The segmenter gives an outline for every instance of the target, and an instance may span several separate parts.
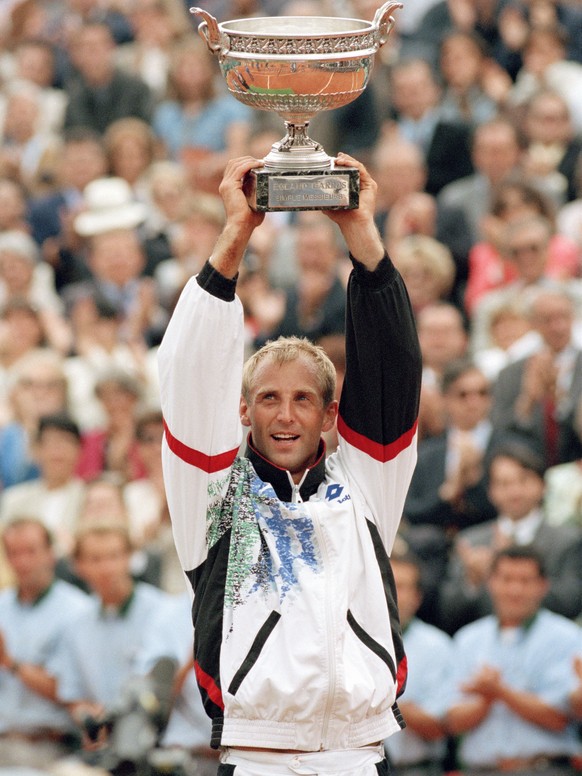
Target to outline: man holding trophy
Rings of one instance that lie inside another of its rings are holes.
[[[162,403],[166,426],[163,454],[166,486],[178,553],[194,591],[195,668],[205,707],[213,723],[212,746],[222,748],[220,773],[253,774],[328,773],[365,774],[388,773],[381,742],[403,725],[396,701],[404,687],[406,672],[389,558],[416,458],[416,430],[421,362],[413,316],[403,282],[386,254],[373,220],[376,185],[360,162],[340,154],[335,164],[356,167],[360,177],[360,208],[327,212],[341,230],[354,264],[348,287],[347,369],[339,407],[339,449],[328,458],[321,437],[336,421],[335,370],[321,349],[293,336],[266,344],[243,365],[243,310],[235,293],[237,273],[250,235],[264,215],[249,208],[242,186],[247,172],[262,163],[249,157],[229,161],[220,189],[226,211],[226,225],[206,266],[185,287],[159,350]],[[238,457],[242,425],[250,429],[245,455]]]
[[[220,776],[270,776],[298,774],[388,775],[382,741],[405,725],[396,702],[406,683],[406,667],[389,558],[416,459],[416,431],[422,365],[413,315],[404,283],[387,255],[374,222],[376,184],[360,161],[339,153],[333,168],[355,171],[359,182],[358,207],[318,207],[339,226],[353,265],[347,289],[346,372],[339,405],[335,398],[335,369],[323,350],[304,339],[289,337],[268,342],[244,363],[243,307],[236,294],[237,275],[250,237],[265,215],[248,197],[246,181],[267,165],[249,156],[229,161],[219,190],[226,210],[226,224],[206,265],[184,288],[159,350],[160,385],[165,424],[162,462],[177,551],[194,593],[195,670],[205,709],[212,720],[211,746],[221,749]],[[322,435],[337,421],[339,448],[327,457]],[[243,426],[249,429],[244,456],[239,454]]]

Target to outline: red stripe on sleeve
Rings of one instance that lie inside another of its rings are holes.
[[[405,685],[408,672],[407,662],[407,658],[403,657],[398,666],[396,678],[397,686],[397,696],[401,693],[404,686]]]
[[[189,447],[172,435],[165,421],[164,425],[166,440],[170,449],[178,457],[185,462],[198,468],[210,474],[227,468],[231,466],[238,452],[238,448],[217,455],[211,456]]]
[[[362,435],[348,427],[341,417],[338,417],[338,432],[349,444],[367,454],[379,462],[384,463],[397,457],[397,455],[405,449],[410,446],[417,429],[417,419],[411,429],[403,434],[396,440],[386,445],[375,442]]]
[[[212,702],[223,711],[224,709],[224,704],[221,692],[213,678],[202,669],[196,660],[194,664],[195,673],[199,686],[203,688]]]

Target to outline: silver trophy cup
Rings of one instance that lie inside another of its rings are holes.
[[[307,133],[309,122],[319,111],[335,109],[351,102],[363,92],[369,81],[376,52],[387,40],[394,23],[391,13],[403,5],[398,2],[387,2],[377,10],[373,21],[334,17],[253,17],[219,23],[210,13],[196,6],[189,11],[204,18],[198,28],[208,47],[217,57],[229,91],[241,102],[252,107],[277,113],[285,122],[287,135],[275,144],[263,161],[264,167],[254,169],[244,184],[251,208],[261,211],[340,209],[357,208],[359,201],[359,177],[357,168],[334,167],[334,160]]]

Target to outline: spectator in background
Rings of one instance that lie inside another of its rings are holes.
[[[69,54],[75,72],[65,84],[68,100],[64,123],[65,130],[75,127],[88,127],[102,135],[114,120],[129,116],[140,118],[149,123],[153,115],[154,99],[152,92],[142,79],[118,69],[115,63],[115,42],[108,26],[103,23],[90,21],[85,23],[69,37]]]
[[[146,550],[157,558],[160,566],[158,584],[164,590],[171,593],[178,593],[184,591],[185,577],[175,549],[163,478],[161,452],[164,425],[161,409],[146,409],[137,416],[135,428],[135,437],[137,450],[144,472],[142,476],[126,483],[123,488],[123,497],[126,505],[131,533],[135,545]]]
[[[441,381],[448,364],[467,355],[468,347],[468,338],[462,315],[458,308],[451,304],[442,301],[425,306],[416,317],[417,327],[422,356],[423,366],[419,423],[419,439],[437,435],[444,431],[446,421],[443,396],[441,390]]]
[[[51,666],[57,681],[56,695],[60,703],[65,705],[79,726],[88,715],[99,719],[119,705],[124,684],[136,675],[138,654],[150,625],[156,614],[166,607],[171,599],[166,593],[146,583],[133,581],[130,570],[131,544],[127,529],[118,521],[92,521],[83,526],[76,537],[73,555],[77,572],[86,581],[93,593],[90,607],[63,636]],[[93,657],[87,661],[88,653]]]
[[[20,483],[37,479],[42,475],[35,452],[35,444],[38,432],[40,419],[45,416],[65,412],[68,406],[67,382],[62,360],[57,354],[49,350],[34,349],[22,357],[12,370],[8,383],[8,392],[7,396],[9,415],[7,421],[0,428],[0,483],[2,488],[9,488]]]
[[[61,413],[40,417],[34,445],[34,451],[41,475],[36,479],[11,486],[4,490],[0,504],[0,522],[5,523],[21,515],[30,515],[42,520],[55,537],[55,550],[59,556],[70,552],[83,500],[85,484],[76,474],[81,452],[81,436],[78,426],[68,415]]]
[[[80,475],[88,481],[105,472],[119,475],[123,483],[145,475],[143,464],[139,456],[135,435],[136,414],[143,396],[142,387],[138,379],[122,369],[116,369],[103,373],[97,380],[95,387],[95,394],[102,406],[104,415],[104,422],[84,434],[83,454],[77,468]]]
[[[30,231],[25,217],[27,204],[27,195],[23,186],[18,182],[8,177],[0,177],[0,232],[16,230],[26,232]]]
[[[210,254],[224,224],[225,216],[221,199],[215,195],[200,192],[191,194],[184,202],[182,212],[170,229],[169,242],[171,257],[159,263],[155,269],[154,276],[161,304],[170,314],[179,295],[188,279],[199,271]]]
[[[405,693],[399,705],[406,722],[406,728],[396,735],[385,740],[385,748],[394,776],[439,776],[443,774],[447,745],[444,718],[447,707],[446,694],[443,690],[448,684],[452,669],[451,661],[452,643],[447,634],[415,617],[423,599],[422,568],[418,559],[410,552],[399,553],[398,545],[390,557],[397,591],[398,608],[409,672]]]
[[[130,560],[130,569],[133,580],[148,583],[159,587],[161,580],[161,561],[157,553],[144,548],[138,520],[135,543],[127,505],[124,495],[124,483],[117,474],[105,473],[87,482],[78,522],[77,531],[83,530],[91,523],[118,522],[129,532],[133,548]],[[75,585],[85,592],[91,592],[89,584],[78,573],[72,553],[59,557],[56,567],[57,576]]]
[[[542,215],[526,215],[509,221],[502,233],[500,252],[515,273],[514,279],[483,294],[472,311],[471,326],[471,345],[474,352],[478,352],[491,344],[489,340],[491,314],[503,303],[522,299],[525,303],[535,295],[537,291],[542,289],[555,290],[561,286],[561,281],[548,274],[549,250],[554,230],[551,222]]]
[[[124,319],[118,308],[103,298],[90,296],[78,302],[75,306],[73,320],[75,340],[75,354],[66,358],[64,366],[69,382],[69,394],[71,411],[85,432],[102,426],[106,423],[106,415],[101,402],[95,393],[95,387],[105,373],[121,371],[137,381],[146,403],[158,400],[157,385],[157,375],[152,365],[154,351],[148,350],[144,344],[127,342],[124,333]]]
[[[560,207],[576,198],[576,166],[581,155],[582,145],[580,131],[575,132],[572,122],[570,108],[566,99],[557,91],[542,88],[534,93],[525,105],[524,114],[521,124],[526,141],[522,164],[523,172]]]
[[[78,234],[87,239],[87,264],[92,276],[88,279],[70,284],[61,291],[70,316],[74,314],[75,305],[89,298],[102,297],[117,308],[123,319],[122,333],[126,342],[137,344],[155,342],[159,333],[159,328],[165,325],[166,317],[158,303],[155,285],[151,278],[144,277],[146,265],[146,248],[137,228],[147,216],[147,206],[134,199],[128,183],[124,179],[112,177],[94,180],[85,190],[86,208],[75,218],[74,227]]]
[[[487,462],[500,437],[494,432],[489,417],[491,406],[491,387],[482,372],[468,359],[460,359],[445,366],[441,385],[446,421],[444,434],[420,441],[418,449],[418,460],[405,503],[404,516],[411,525],[437,525],[451,539],[459,529],[491,519],[495,512],[487,494]]]
[[[543,506],[544,488],[544,469],[542,460],[523,445],[510,443],[497,448],[489,464],[489,497],[497,512],[496,518],[462,531],[457,535],[446,576],[440,588],[440,623],[449,632],[454,632],[464,625],[490,613],[492,605],[487,583],[495,553],[511,544],[524,545],[534,544],[543,556],[549,586],[543,599],[545,607],[574,620],[582,611],[582,528],[574,526],[552,526],[548,524]]]
[[[188,172],[190,184],[193,188],[217,194],[219,182],[227,160],[246,154],[250,136],[251,114],[249,108],[226,94],[218,93],[216,87],[217,65],[204,42],[197,36],[189,36],[175,44],[172,51],[169,77],[169,96],[157,106],[153,120],[154,131],[162,143],[168,158],[182,163]]]
[[[490,210],[483,218],[481,224],[482,239],[471,248],[469,254],[469,273],[464,299],[465,308],[469,314],[473,313],[480,299],[489,291],[500,288],[517,279],[518,270],[511,257],[506,255],[505,246],[508,225],[525,217],[540,216],[555,224],[555,209],[546,195],[527,178],[521,175],[510,175],[503,179],[493,190]],[[574,242],[554,231],[549,238],[546,271],[548,276],[562,280],[577,277],[580,273],[582,261],[582,249]]]
[[[378,192],[376,222],[381,233],[388,242],[407,233],[401,223],[404,217],[399,218],[397,212],[403,209],[408,212],[405,204],[416,195],[424,193],[427,172],[423,154],[420,148],[412,141],[390,136],[377,143],[372,162],[378,184]]]
[[[13,81],[8,83],[3,89],[5,101],[2,119],[0,123],[0,174],[15,179],[31,191],[42,192],[46,186],[45,171],[49,182],[53,175],[54,163],[58,147],[58,138],[42,123],[42,89],[29,81]]]
[[[56,49],[47,39],[39,38],[24,38],[18,42],[13,52],[14,78],[31,82],[41,89],[41,122],[43,127],[53,132],[60,132],[63,126],[67,97],[62,89],[55,88],[56,72]]]
[[[576,428],[576,418],[582,395],[582,351],[573,341],[574,304],[567,289],[540,289],[532,299],[530,309],[531,324],[540,335],[541,344],[531,355],[527,355],[502,369],[496,381],[491,419],[496,428],[516,435],[540,455],[546,467],[582,458],[582,442]]]
[[[472,31],[453,31],[445,36],[441,43],[439,58],[440,71],[444,82],[443,96],[440,102],[440,111],[443,119],[453,122],[465,123],[475,126],[494,118],[498,112],[497,101],[486,92],[486,78],[487,54],[485,42]]]
[[[475,352],[474,359],[476,363],[493,384],[500,372],[505,366],[534,351],[539,347],[539,335],[533,328],[524,299],[509,300],[501,301],[491,312],[487,334],[489,345]]]
[[[286,291],[284,297],[276,297],[279,304],[279,315],[271,330],[262,332],[257,341],[262,342],[282,336],[304,336],[314,341],[329,334],[343,333],[345,329],[346,290],[343,271],[345,257],[340,248],[337,229],[331,221],[319,213],[304,212],[298,216],[295,231],[294,253],[293,258],[297,265],[297,280],[294,286]]]
[[[485,41],[495,61],[506,71],[513,63],[512,51],[506,44],[504,27],[502,23],[504,9],[506,4],[501,0],[476,0],[472,3],[465,0],[438,0],[424,15],[416,32],[415,39],[419,44],[424,46],[427,57],[436,64],[438,60],[438,49],[443,39],[451,32],[460,31],[476,34]]]
[[[488,580],[495,613],[465,627],[454,637],[452,691],[446,724],[451,733],[460,736],[459,761],[466,776],[492,776],[500,772],[533,772],[548,776],[568,776],[575,772],[570,760],[579,751],[580,745],[574,728],[569,719],[569,699],[575,685],[573,662],[580,649],[579,625],[544,609],[542,603],[549,587],[542,558],[534,549],[526,547],[513,547],[500,551],[494,558]]]
[[[544,87],[554,90],[563,97],[569,107],[571,120],[577,135],[582,131],[582,108],[579,97],[582,86],[582,63],[567,60],[567,32],[557,24],[549,24],[530,29],[522,50],[523,63],[518,73],[514,84],[510,89],[506,98],[506,104],[518,109],[523,108],[536,92]],[[573,34],[578,35],[579,30]]]
[[[116,45],[120,45],[131,39],[132,34],[129,22],[124,12],[117,8],[118,3],[108,1],[104,3],[99,0],[65,0],[61,3],[57,0],[56,4],[49,5],[50,12],[49,17],[51,24],[50,32],[57,38],[60,45],[65,46],[75,32],[85,25],[90,23],[103,24],[108,28]]]
[[[408,61],[396,62],[391,71],[392,101],[395,117],[392,124],[388,121],[388,128],[402,138],[415,143],[422,150],[427,170],[427,179],[425,189],[428,193],[435,195],[447,184],[471,174],[472,168],[469,140],[469,128],[465,124],[447,121],[442,118],[440,112],[441,92],[430,64],[423,59],[413,59]]]
[[[403,278],[416,316],[426,307],[442,301],[447,301],[454,285],[455,275],[455,266],[449,249],[444,245],[431,237],[423,235],[408,235],[391,246],[390,256]]]
[[[145,179],[151,164],[155,161],[157,154],[157,142],[151,126],[142,119],[135,117],[124,117],[111,123],[104,134],[103,140],[108,162],[108,169],[110,176],[123,178],[131,187],[135,198],[140,201],[146,201],[146,188]]]
[[[10,418],[11,412],[6,405],[8,392],[12,381],[11,374],[17,363],[29,353],[36,350],[45,350],[47,346],[47,338],[43,319],[40,313],[25,300],[14,299],[3,307],[0,311],[0,426]]]
[[[26,302],[37,310],[42,319],[47,344],[58,352],[64,354],[68,352],[72,346],[72,333],[70,327],[63,314],[63,305],[55,289],[54,274],[50,265],[40,261],[38,247],[30,236],[19,230],[0,232],[0,306],[4,307],[12,302]]]
[[[106,174],[107,162],[102,142],[97,134],[89,129],[79,128],[64,133],[62,147],[56,163],[56,180],[53,192],[29,199],[27,217],[32,236],[41,248],[42,258],[54,269],[56,288],[60,292],[64,285],[89,277],[81,250],[81,241],[73,227],[74,220],[83,207],[85,187],[92,181]]]
[[[55,557],[51,535],[44,524],[36,519],[21,516],[3,527],[2,542],[7,561],[14,574],[15,585],[0,591],[0,692],[2,696],[0,707],[0,761],[2,770],[32,768],[45,769],[71,752],[75,741],[70,717],[56,701],[54,677],[49,667],[63,634],[90,605],[86,595],[64,581],[54,578]]]
[[[137,0],[129,9],[127,14],[133,33],[133,39],[117,48],[116,59],[118,66],[125,71],[138,76],[149,86],[158,101],[164,98],[167,93],[172,45],[192,30],[185,5],[181,0]]]
[[[545,490],[544,505],[548,523],[552,525],[571,525],[582,526],[582,458],[570,462],[550,467],[545,471]]]
[[[489,209],[493,188],[507,175],[515,171],[519,164],[521,153],[520,141],[516,127],[505,118],[496,118],[475,127],[472,138],[471,157],[475,172],[450,184],[441,191],[437,199],[438,216],[436,237],[447,245],[451,250],[455,259],[459,276],[465,280],[467,276],[467,259],[470,248],[479,240],[481,221]]]

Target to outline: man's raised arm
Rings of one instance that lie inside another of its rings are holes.
[[[237,274],[251,235],[255,228],[262,223],[265,213],[259,213],[251,210],[247,202],[243,189],[243,178],[251,169],[261,166],[262,162],[248,156],[229,161],[219,188],[219,192],[223,202],[226,214],[226,223],[213,251],[210,262],[217,271],[226,278],[233,279]]]
[[[360,187],[359,208],[351,210],[326,211],[327,216],[336,223],[340,229],[348,249],[353,256],[371,272],[375,269],[386,252],[374,220],[377,185],[362,163],[344,153],[339,153],[336,159],[336,166],[356,167],[360,172]]]

